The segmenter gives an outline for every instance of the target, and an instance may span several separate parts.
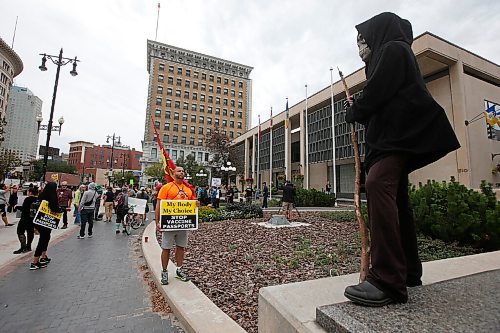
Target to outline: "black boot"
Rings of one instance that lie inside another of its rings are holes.
[[[26,246],[26,237],[23,233],[22,235],[18,235],[19,240],[21,244],[21,246],[19,250],[13,251],[13,254],[20,254],[25,252]]]

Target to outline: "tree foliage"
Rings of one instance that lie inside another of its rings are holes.
[[[21,165],[21,160],[10,150],[4,149],[0,149],[0,180],[4,180],[7,174],[7,173],[20,165]]]
[[[205,135],[205,143],[212,156],[211,157],[210,164],[215,167],[220,167],[224,165],[228,161],[230,149],[230,141],[229,137],[216,126],[209,132]]]
[[[134,176],[133,172],[127,171],[122,174],[122,172],[120,171],[115,171],[112,176],[114,181],[113,181],[116,187],[116,185],[122,186],[126,184],[130,184],[130,180],[134,178],[134,184],[138,182],[136,180],[136,176]]]
[[[149,177],[156,179],[162,183],[165,183],[165,172],[162,163],[156,163],[152,165],[145,169],[144,174]]]
[[[73,174],[77,174],[77,170],[74,166],[70,165],[66,162],[61,161],[47,160],[47,172],[56,172]],[[41,160],[36,160],[32,162],[33,170],[28,177],[32,180],[40,180],[42,176],[43,168],[43,159],[39,159]]]

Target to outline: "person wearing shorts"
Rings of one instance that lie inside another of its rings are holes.
[[[184,230],[180,230],[178,231],[162,231],[162,240],[161,244],[162,252],[161,258],[162,264],[161,282],[164,286],[168,284],[168,273],[167,268],[170,255],[170,249],[173,248],[175,242],[175,262],[177,266],[176,271],[176,278],[187,283],[190,279],[182,269],[184,258],[188,240],[188,231]],[[155,214],[156,225],[157,231],[160,231],[160,214],[161,200],[196,200],[195,192],[184,182],[184,169],[181,167],[176,167],[173,173],[174,180],[161,187],[156,200],[158,200],[156,207]],[[197,206],[199,206],[199,202],[197,200]]]
[[[0,215],[5,226],[11,226],[15,224],[13,224],[8,222],[7,217],[7,210],[6,212],[7,200],[6,195],[8,190],[5,184],[1,183],[0,186]]]

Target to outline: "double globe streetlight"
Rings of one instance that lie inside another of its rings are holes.
[[[236,171],[236,167],[232,166],[230,161],[227,161],[225,166],[222,166],[221,169],[222,170],[227,172],[227,186],[230,186],[230,171]]]
[[[77,76],[78,74],[76,70],[77,64],[80,60],[77,60],[77,57],[73,58],[67,58],[63,57],[63,49],[61,48],[58,56],[42,54],[42,64],[38,67],[42,71],[47,71],[46,63],[48,59],[52,61],[57,67],[55,80],[52,99],[51,108],[48,124],[46,125],[40,125],[43,120],[41,113],[37,115],[36,120],[38,123],[38,132],[41,128],[43,130],[47,130],[47,136],[44,155],[42,171],[42,181],[45,181],[50,143],[51,132],[54,128],[54,130],[58,130],[60,135],[61,128],[64,122],[64,118],[62,117],[58,119],[59,126],[52,126],[53,122],[53,118],[56,98],[59,78],[60,71],[60,67],[70,63],[74,66],[70,72],[71,76]]]

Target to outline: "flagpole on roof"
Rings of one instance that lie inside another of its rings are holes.
[[[269,178],[270,176],[269,186],[271,189],[269,192],[269,200],[271,200],[272,184],[272,170],[273,166],[272,155],[272,148],[273,144],[272,142],[273,126],[272,107],[271,108],[270,114],[271,112],[270,119],[270,148],[269,163],[270,161],[269,169],[270,173]]]
[[[155,35],[155,42],[157,39],[158,25],[159,21],[160,7],[160,2],[158,2],[158,4],[157,9],[158,7],[157,14],[156,30]]]

